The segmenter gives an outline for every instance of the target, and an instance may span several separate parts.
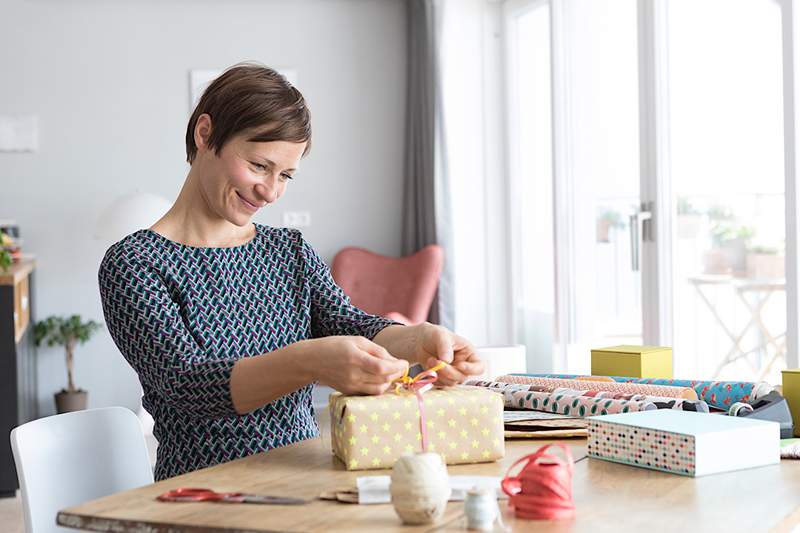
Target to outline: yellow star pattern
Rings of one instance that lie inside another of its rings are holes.
[[[330,411],[334,424],[331,434],[336,455],[342,457],[350,470],[370,468],[391,468],[398,456],[404,452],[419,451],[422,437],[419,426],[421,417],[416,399],[410,395],[400,398],[391,391],[380,397],[332,397]],[[428,431],[428,450],[440,454],[445,461],[450,460],[453,464],[481,462],[496,459],[503,449],[502,434],[502,399],[495,392],[487,395],[482,391],[447,388],[432,390],[424,394],[425,424]]]

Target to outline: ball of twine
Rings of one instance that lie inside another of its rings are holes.
[[[390,492],[395,511],[404,523],[415,525],[432,523],[440,518],[444,512],[451,492],[447,471],[440,455],[433,453],[418,453],[413,455],[403,455],[394,465],[391,477]]]

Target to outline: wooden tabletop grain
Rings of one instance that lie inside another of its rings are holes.
[[[416,527],[402,526],[391,505],[359,505],[317,500],[322,491],[354,485],[358,476],[388,474],[387,470],[347,472],[342,463],[332,456],[329,436],[323,433],[322,437],[198,471],[92,501],[61,511],[56,519],[60,525],[84,530],[168,532],[189,531],[252,532],[348,531],[359,532],[388,531],[457,531],[466,529],[462,502],[449,502],[444,518],[434,526]],[[515,531],[644,531],[648,533],[659,531],[792,531],[800,521],[800,461],[783,461],[778,465],[698,478],[690,478],[586,458],[575,465],[573,485],[577,517],[573,520],[556,522],[516,520],[501,500],[504,521]],[[205,487],[220,491],[238,491],[305,498],[311,502],[301,506],[203,503],[165,503],[156,501],[156,495],[180,487]],[[449,466],[450,475],[485,475],[502,476],[516,459],[535,450],[546,441],[507,441],[507,457],[495,463]],[[577,459],[585,455],[585,439],[567,441]]]

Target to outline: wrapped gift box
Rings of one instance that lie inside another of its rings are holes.
[[[421,451],[420,417],[418,401],[414,393],[390,392],[380,396],[345,396],[340,393],[332,393],[329,403],[333,453],[344,462],[348,470],[391,468],[402,454]],[[440,454],[447,464],[490,462],[505,456],[502,395],[490,390],[470,387],[444,387],[423,393],[429,451]]]
[[[774,464],[780,461],[780,425],[775,422],[712,414],[665,409],[660,410],[589,417],[587,452],[590,457],[688,476],[698,476]]]
[[[591,372],[593,376],[624,376],[640,378],[672,378],[672,351],[669,347],[621,345],[612,347],[591,350]]]

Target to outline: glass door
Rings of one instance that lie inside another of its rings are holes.
[[[591,347],[642,342],[641,279],[636,248],[632,246],[631,218],[640,208],[638,143],[636,0],[605,0],[535,1],[515,0],[504,4],[508,100],[510,199],[512,227],[513,314],[516,319],[516,340],[527,345],[529,371],[557,371],[588,372]]]
[[[780,381],[779,368],[785,368],[786,340],[784,113],[783,106],[782,11],[775,0],[694,0],[669,2],[667,12],[669,72],[667,78],[670,95],[669,115],[671,180],[674,196],[673,281],[675,374],[702,378]]]

